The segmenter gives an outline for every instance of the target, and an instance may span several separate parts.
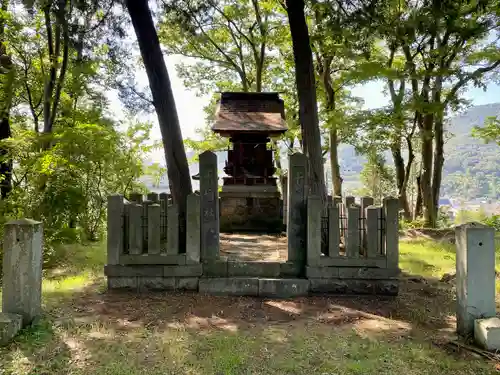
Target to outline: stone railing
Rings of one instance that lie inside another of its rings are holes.
[[[323,207],[319,198],[308,195],[306,186],[307,162],[305,155],[298,153],[291,155],[286,192],[287,204],[287,220],[288,258],[286,262],[249,262],[229,261],[220,255],[220,203],[218,192],[217,158],[215,154],[207,151],[200,155],[200,194],[188,195],[187,205],[185,249],[180,249],[178,209],[165,195],[149,194],[146,200],[136,194],[126,199],[119,195],[108,197],[108,263],[105,269],[109,288],[184,289],[212,293],[247,295],[285,296],[302,295],[311,292],[398,294],[398,200],[388,197],[382,206],[374,206],[372,198],[362,197],[358,206],[353,197],[346,197],[343,203],[337,196]]]
[[[127,200],[121,195],[113,195],[108,198],[108,264],[136,265],[155,264],[161,265],[163,264],[182,265],[190,262],[198,264],[200,256],[199,224],[200,212],[200,197],[195,194],[188,195],[187,208],[186,251],[181,253],[179,243],[179,217],[177,205],[172,204],[167,194],[150,193],[144,201],[142,195],[134,193]]]

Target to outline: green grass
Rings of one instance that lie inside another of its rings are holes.
[[[368,298],[299,299],[287,302],[266,300],[258,302],[251,298],[204,297],[197,295],[178,295],[166,293],[143,296],[132,294],[104,294],[102,269],[105,262],[105,247],[101,244],[85,246],[68,246],[63,249],[66,255],[57,267],[44,273],[43,298],[46,315],[36,326],[26,329],[9,346],[0,349],[0,374],[32,375],[51,374],[125,374],[359,374],[394,375],[404,373],[410,375],[495,374],[493,364],[467,355],[450,353],[432,344],[442,329],[453,331],[453,326],[447,323],[453,303],[450,297],[451,289],[446,291],[446,304],[441,303],[439,291],[427,289],[424,296],[412,290],[404,290],[396,300],[366,302]],[[421,239],[401,242],[401,267],[405,272],[436,278],[454,270],[454,248],[450,245]],[[389,306],[391,313],[381,312]],[[425,325],[437,321],[431,328]]]
[[[405,272],[415,275],[420,275],[426,277],[431,277],[440,278],[446,273],[455,273],[455,248],[452,244],[422,239],[413,239],[411,240],[404,240],[400,242],[400,268]]]
[[[400,240],[400,268],[405,272],[410,274],[439,279],[445,274],[454,274],[455,270],[456,252],[455,245],[447,241],[435,241],[425,238]],[[500,238],[496,238],[496,265],[497,271],[500,270]]]

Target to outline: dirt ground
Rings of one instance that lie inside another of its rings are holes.
[[[270,234],[238,233],[220,233],[220,248],[221,256],[233,261],[249,261],[272,262],[286,262],[287,258],[287,236],[279,234],[275,235]]]

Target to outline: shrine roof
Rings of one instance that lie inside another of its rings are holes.
[[[273,135],[284,133],[287,129],[284,117],[284,107],[283,100],[279,98],[278,93],[255,93],[233,92],[223,92],[217,106],[215,123],[212,128],[213,131],[224,135],[234,133],[263,133]]]

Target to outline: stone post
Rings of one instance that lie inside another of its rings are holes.
[[[178,205],[174,204],[167,207],[167,220],[168,224],[167,229],[167,240],[166,255],[175,255],[179,254],[179,216]]]
[[[365,196],[360,198],[361,206],[361,219],[362,219],[360,224],[361,226],[361,242],[362,248],[366,255],[367,249],[367,243],[366,239],[367,235],[366,223],[367,219],[366,212],[367,207],[368,207],[374,204],[374,199],[371,197]]]
[[[356,203],[355,201],[355,197],[353,196],[346,196],[345,199],[345,206],[346,210],[352,205]]]
[[[385,253],[387,258],[387,268],[398,269],[399,265],[399,199],[391,197],[384,198],[385,233]],[[380,249],[382,255],[384,253],[384,248]],[[381,241],[383,246],[384,241]]]
[[[307,200],[307,266],[318,266],[321,258],[321,217],[322,209],[320,197],[314,196],[309,196]]]
[[[147,215],[148,213],[148,219],[147,223],[148,227],[148,254],[160,254],[161,250],[161,232],[160,228],[161,224],[161,208],[159,204],[155,203],[148,206]]]
[[[3,284],[2,309],[4,313],[21,315],[23,327],[30,324],[34,319],[41,314],[41,298],[42,266],[43,262],[42,257],[43,236],[42,223],[28,219],[21,219],[8,222],[5,226],[5,231],[3,248],[4,252],[3,259]]]
[[[202,261],[209,261],[219,259],[219,237],[220,223],[218,189],[218,177],[217,158],[216,154],[210,151],[206,151],[199,155],[200,177],[200,205],[202,218],[201,219],[201,257]]]
[[[378,223],[379,219],[378,217],[380,209],[374,206],[370,206],[365,208],[365,228],[364,237],[366,245],[366,251],[367,257],[376,257],[380,256],[379,251],[379,238],[378,234],[379,230]]]
[[[289,156],[288,191],[288,198],[287,211],[288,215],[287,224],[288,250],[288,261],[298,263],[301,267],[305,266],[307,249],[307,235],[306,226],[307,222],[306,199],[307,157],[301,153],[295,153]]]
[[[494,317],[496,313],[495,296],[495,252],[494,229],[477,223],[469,223],[457,227],[455,231],[456,239],[456,278],[457,300],[457,333],[464,336],[473,335],[475,319]]]
[[[130,193],[129,198],[130,201],[139,204],[143,202],[143,196],[142,194],[133,192],[134,193]]]
[[[200,263],[200,215],[200,196],[196,194],[190,194],[187,198],[187,224],[186,237],[187,235],[186,244],[186,263]]]
[[[124,214],[124,199],[122,195],[113,195],[108,197],[107,212],[107,264],[112,265],[119,264],[119,257],[122,252],[123,254],[125,237],[124,228],[124,223],[125,219]]]
[[[147,194],[147,200],[152,201],[150,202],[158,203],[159,201],[159,197],[158,193],[152,192]]]
[[[129,208],[128,232],[129,242],[129,254],[134,255],[138,255],[142,254],[143,250],[144,243],[143,238],[143,208],[142,204],[131,204]]]
[[[347,227],[346,234],[347,232],[346,241],[346,256],[350,258],[359,258],[360,236],[359,226],[360,218],[360,206],[351,205],[346,208],[347,212]]]
[[[333,201],[332,205],[329,209],[329,216],[328,221],[329,229],[328,227],[329,237],[329,251],[328,255],[331,257],[339,257],[340,234],[339,211],[339,206]]]

